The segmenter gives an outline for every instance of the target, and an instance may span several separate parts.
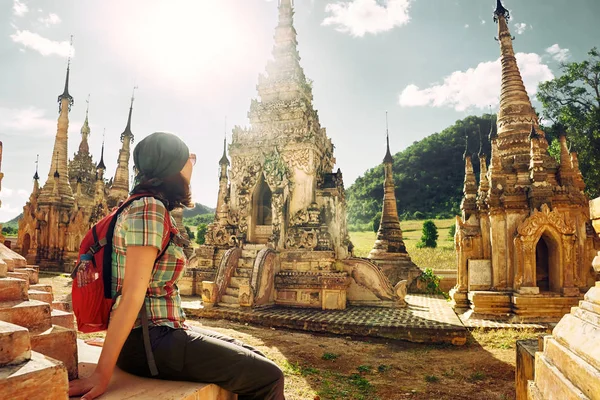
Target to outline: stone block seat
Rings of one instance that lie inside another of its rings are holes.
[[[72,313],[52,308],[52,294],[45,285],[30,284],[34,268],[20,273],[5,271],[0,271],[0,321],[22,327],[27,333],[27,343],[29,348],[61,362],[68,375],[69,379],[77,378],[77,362],[76,333],[74,329],[74,317]],[[19,274],[24,275],[22,279],[10,275]],[[0,395],[1,399],[12,398]],[[3,347],[0,343],[0,353]]]
[[[68,376],[67,371],[63,363],[32,350],[29,332],[26,328],[0,320],[0,399],[26,400],[66,399],[68,395]]]
[[[236,400],[237,396],[213,384],[207,384],[188,382],[159,380],[135,376],[116,368],[107,390],[98,400],[119,400],[123,399],[134,400],[158,399],[165,400]],[[89,376],[94,370],[101,352],[101,347],[87,345],[83,340],[78,340],[79,368],[79,376],[84,377]],[[77,396],[70,399],[77,399]]]

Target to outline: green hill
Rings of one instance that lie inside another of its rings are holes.
[[[9,221],[2,223],[3,227],[8,228],[8,227],[16,229],[18,229],[18,220],[24,215],[21,213],[16,217],[12,219]]]
[[[215,209],[206,206],[199,203],[195,203],[195,207],[191,209],[184,209],[183,213],[183,217],[185,218],[189,218],[197,216],[197,215],[214,214],[215,210]]]
[[[465,134],[469,134],[469,152],[473,154],[479,151],[479,126],[481,130],[484,153],[488,155],[489,163],[490,146],[488,136],[492,121],[495,125],[495,116],[486,114],[480,117],[474,115],[458,121],[454,125],[414,143],[403,151],[395,154],[393,166],[398,210],[403,219],[449,218],[459,213],[464,175],[464,166],[463,155],[465,148]],[[357,179],[347,191],[348,211],[348,222],[353,225],[369,223],[382,206],[384,173],[381,163]],[[479,164],[476,156],[473,163],[476,174],[479,174]]]

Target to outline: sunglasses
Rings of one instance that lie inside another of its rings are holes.
[[[196,161],[196,155],[192,153],[191,155],[190,153],[189,159],[193,167],[194,165],[195,167]]]

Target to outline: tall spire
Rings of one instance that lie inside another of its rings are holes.
[[[58,96],[59,110],[59,114],[62,109],[62,100],[68,100],[68,106],[69,112],[74,102],[73,97],[69,94],[68,85],[69,85],[70,69],[71,54],[73,45],[73,36],[71,35],[70,43],[70,47],[67,68],[65,82],[64,90],[62,94]]]
[[[121,135],[122,146],[119,152],[117,167],[109,194],[108,199],[108,204],[111,208],[117,205],[121,200],[125,200],[128,196],[130,188],[129,172],[130,172],[129,164],[130,158],[130,144],[134,141],[134,136],[131,131],[131,120],[134,97],[136,86],[134,86],[131,101],[127,125],[124,132]]]
[[[529,153],[529,145],[528,136],[532,122],[537,125],[538,120],[524,85],[517,63],[512,42],[513,38],[510,33],[507,22],[510,17],[508,10],[503,6],[500,0],[498,0],[496,9],[494,13],[494,20],[498,25],[498,40],[500,45],[502,70],[500,104],[497,123],[499,137],[504,137],[508,139],[499,143],[499,151],[502,156],[524,155]]]
[[[389,141],[389,137],[388,118],[388,114],[386,110],[386,135],[387,147],[386,154],[383,160],[384,163],[393,163],[393,158],[390,151]]]
[[[134,136],[132,132],[131,131],[131,121],[133,105],[134,100],[135,90],[139,87],[135,86],[134,87],[132,93],[131,101],[130,106],[128,117],[128,119],[126,127],[124,131],[121,135],[121,141],[123,141],[125,137],[126,136],[130,137],[132,142],[134,137]]]

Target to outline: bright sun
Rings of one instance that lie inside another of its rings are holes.
[[[193,81],[209,74],[218,72],[223,73],[225,69],[234,68],[240,52],[245,52],[244,41],[239,39],[244,36],[244,20],[235,6],[234,1],[190,0],[186,1],[145,1],[145,6],[136,10],[126,10],[133,12],[134,18],[130,25],[125,28],[129,41],[127,46],[139,63],[152,70],[154,75],[179,81]]]

